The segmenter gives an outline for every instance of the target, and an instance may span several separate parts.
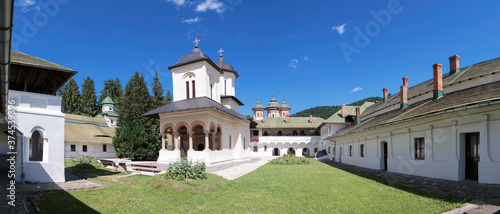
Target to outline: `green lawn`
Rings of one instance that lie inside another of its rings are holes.
[[[182,182],[165,180],[162,176],[149,177],[139,175],[117,178],[123,174],[91,178],[96,181],[109,185],[109,187],[95,190],[50,193],[43,196],[43,200],[39,203],[42,213],[90,213],[94,212],[107,213],[308,213],[312,212],[329,213],[437,213],[455,208],[464,203],[465,199],[450,198],[427,194],[420,194],[414,190],[389,186],[368,178],[361,177],[319,162],[310,158],[311,164],[305,165],[281,165],[267,164],[253,172],[230,182],[218,176],[209,174],[207,180]],[[96,175],[91,172],[99,169],[79,169],[80,174]],[[68,163],[68,169],[74,171],[78,167]]]

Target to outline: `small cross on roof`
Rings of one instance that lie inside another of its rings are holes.
[[[224,51],[221,47],[219,51],[217,51],[220,55],[221,58],[222,56]]]
[[[195,47],[198,47],[198,45],[201,40],[200,40],[196,38],[196,40],[192,42],[195,44]]]

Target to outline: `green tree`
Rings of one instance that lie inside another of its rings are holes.
[[[171,90],[167,90],[165,98],[165,104],[168,104],[172,103],[173,99],[173,96],[171,92],[169,91]]]
[[[80,102],[81,106],[81,113],[82,115],[94,117],[97,113],[97,106],[98,108],[97,97],[94,81],[89,77],[87,77],[82,84],[82,90]]]
[[[161,147],[161,140],[157,125],[157,119],[142,117],[141,115],[155,108],[153,97],[149,94],[149,90],[143,76],[136,71],[126,85],[124,93],[121,99],[121,106],[118,118],[118,127],[116,130],[115,136],[113,139],[113,145],[116,151],[117,157],[126,157],[135,160],[145,160],[149,158],[156,158]]]
[[[78,83],[72,78],[69,82],[65,84],[58,93],[62,98],[61,101],[61,109],[63,113],[80,114],[80,94],[79,90]]]
[[[120,81],[117,77],[116,80],[111,79],[109,80],[105,80],[104,83],[104,87],[101,91],[99,97],[99,106],[102,101],[108,96],[112,99],[115,105],[115,111],[119,110],[120,103],[123,92],[122,86]],[[102,109],[100,106],[98,109],[98,113],[102,113]]]
[[[157,70],[153,79],[153,83],[151,85],[151,89],[153,93],[154,104],[155,108],[161,107],[161,106],[165,105],[165,97],[163,96],[164,90],[160,81],[160,79],[158,75],[158,71]]]

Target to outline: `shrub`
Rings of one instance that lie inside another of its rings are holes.
[[[204,162],[193,162],[184,158],[180,159],[182,160],[172,163],[170,163],[166,172],[165,177],[168,179],[178,180],[195,179],[204,179],[206,178],[205,169],[206,171],[206,166]]]
[[[76,158],[75,162],[77,162],[79,164],[86,164],[97,163],[98,161],[98,160],[97,156],[91,157],[93,156],[85,156],[83,153],[82,155],[78,155]]]
[[[298,165],[309,164],[309,161],[304,157],[298,157],[286,155],[282,156],[284,157],[280,157],[275,159],[271,161],[272,164],[289,165]]]

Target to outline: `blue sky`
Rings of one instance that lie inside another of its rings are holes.
[[[242,114],[252,114],[251,110],[259,95],[264,106],[268,103],[274,90],[279,103],[284,95],[291,109],[291,114],[310,107],[351,103],[370,96],[382,96],[382,88],[389,87],[389,93],[397,93],[404,77],[409,77],[410,86],[432,78],[432,64],[443,63],[443,72],[449,72],[448,57],[456,54],[461,56],[461,67],[495,58],[500,57],[500,1],[416,1],[408,0],[360,1],[261,1],[239,0],[154,0],[132,1],[108,0],[104,1],[88,0],[15,0],[13,49],[54,62],[78,71],[75,78],[80,84],[88,76],[94,79],[98,93],[102,89],[104,80],[118,77],[124,86],[136,70],[145,75],[147,81],[151,84],[154,71],[158,70],[165,89],[172,90],[171,73],[167,68],[194,48],[192,41],[196,38],[200,39],[200,49],[216,62],[219,48],[223,48],[225,61],[231,63],[240,76],[236,81],[236,96],[246,105],[239,108]]]

